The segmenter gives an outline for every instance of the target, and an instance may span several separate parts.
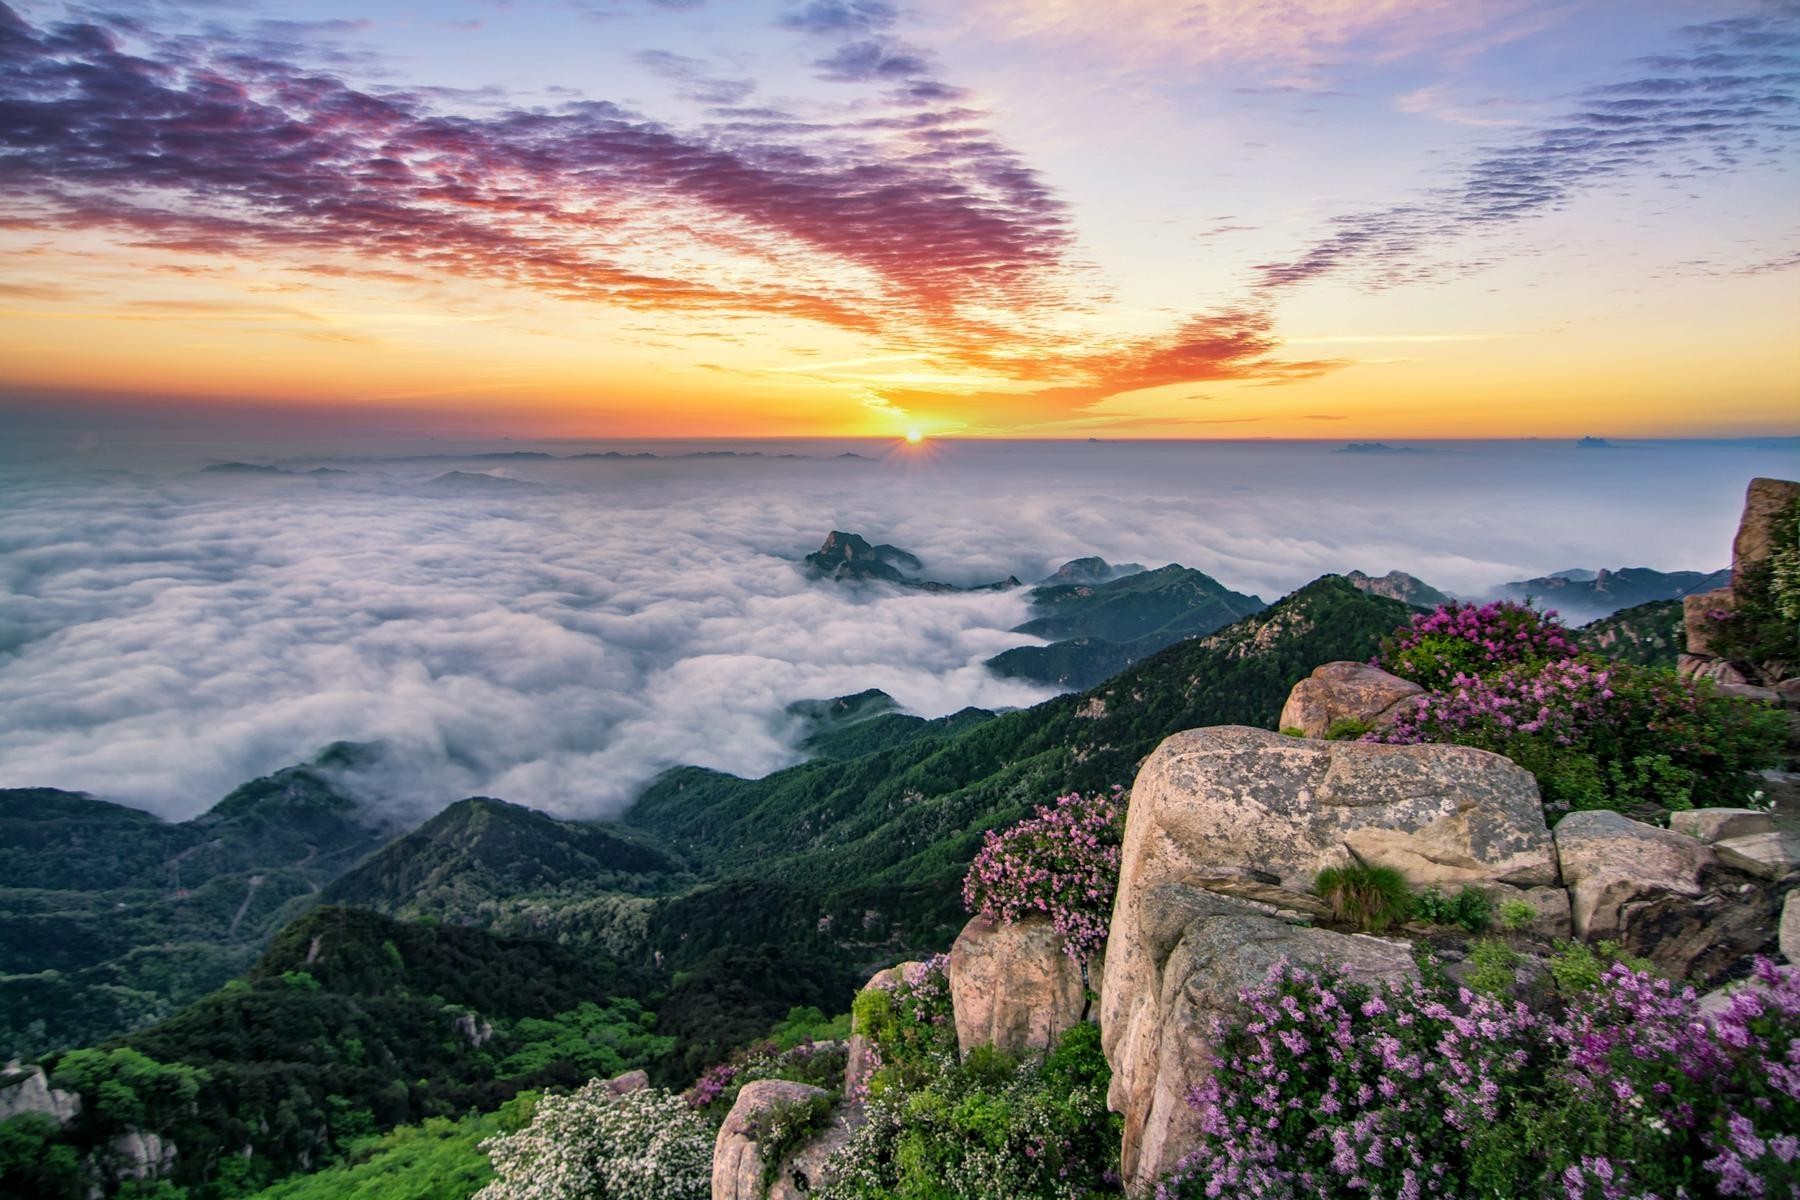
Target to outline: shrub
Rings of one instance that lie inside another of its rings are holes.
[[[1709,681],[1683,680],[1666,671],[1573,659],[1500,672],[1490,677],[1457,675],[1449,689],[1430,694],[1371,739],[1395,743],[1445,742],[1477,747],[1505,755],[1536,775],[1547,806],[1553,809],[1730,806],[1747,801],[1755,783],[1749,772],[1774,763],[1785,738],[1785,720],[1778,710],[1721,696]]]
[[[1480,677],[1521,664],[1537,664],[1574,657],[1578,649],[1553,612],[1541,612],[1527,605],[1504,601],[1479,606],[1454,602],[1414,616],[1409,625],[1384,640],[1375,665],[1436,691],[1452,684],[1458,676]]]
[[[846,1047],[840,1042],[817,1043],[804,1041],[784,1049],[775,1041],[764,1041],[739,1050],[727,1061],[708,1068],[684,1095],[690,1106],[703,1114],[714,1124],[721,1122],[744,1085],[759,1080],[777,1079],[809,1084],[835,1094],[841,1089],[847,1057]]]
[[[1370,732],[1373,727],[1372,722],[1352,717],[1341,717],[1332,721],[1325,731],[1325,740],[1355,740],[1361,738]]]
[[[1473,933],[1484,931],[1490,923],[1493,906],[1486,896],[1476,889],[1466,886],[1453,897],[1446,897],[1435,889],[1425,889],[1411,897],[1411,916],[1432,924],[1461,927]],[[1527,908],[1534,916],[1536,910]]]
[[[1120,1117],[1107,1111],[1105,1099],[1110,1073],[1100,1048],[1098,1027],[1084,1022],[1070,1029],[1042,1063],[1017,1061],[988,1047],[927,1080],[917,1089],[889,1091],[869,1102],[866,1121],[832,1160],[834,1179],[819,1192],[821,1200],[1027,1200],[1038,1198],[1074,1200],[1116,1192]]]
[[[1315,880],[1317,891],[1330,907],[1334,919],[1368,932],[1379,932],[1406,920],[1411,908],[1410,892],[1404,877],[1394,868],[1354,864],[1343,867],[1328,867],[1318,873]]]
[[[1087,797],[1074,793],[1063,796],[1002,833],[989,831],[965,878],[963,896],[966,908],[989,919],[1009,923],[1034,914],[1047,915],[1063,938],[1064,951],[1085,965],[1105,941],[1116,891],[1126,803],[1121,788]]]
[[[942,954],[908,969],[899,981],[865,988],[853,1002],[853,1026],[869,1043],[869,1077],[851,1083],[859,1093],[874,1097],[890,1090],[906,1090],[923,1086],[930,1078],[956,1065],[958,1047],[947,975],[948,956]]]
[[[1501,940],[1487,937],[1476,943],[1471,951],[1469,961],[1472,969],[1469,975],[1469,987],[1477,993],[1496,998],[1504,998],[1513,991],[1517,980],[1517,970],[1522,957]]]
[[[1218,1059],[1236,1069],[1215,1071],[1188,1099],[1197,1110],[1202,1144],[1159,1189],[1159,1197],[1556,1196],[1579,1200],[1793,1195],[1800,1173],[1800,980],[1759,959],[1753,981],[1712,1019],[1701,1016],[1697,993],[1616,962],[1593,985],[1566,996],[1562,1011],[1542,1013],[1467,991],[1453,994],[1416,987],[1372,989],[1341,977],[1278,964],[1264,984],[1243,993],[1244,1015],[1217,1031]]]
[[[543,1096],[528,1127],[482,1143],[493,1163],[495,1179],[477,1194],[476,1200],[706,1200],[710,1195],[714,1129],[680,1097],[651,1087],[615,1097],[599,1081],[593,1081],[568,1096]]]
[[[1503,901],[1498,907],[1499,922],[1502,928],[1511,934],[1528,928],[1538,916],[1538,910],[1529,902],[1514,899]]]

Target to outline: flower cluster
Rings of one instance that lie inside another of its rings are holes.
[[[1265,984],[1242,993],[1242,1017],[1214,1032],[1218,1059],[1234,1069],[1216,1071],[1190,1094],[1203,1142],[1158,1189],[1162,1200],[1223,1196],[1309,1197],[1531,1195],[1583,1200],[1792,1196],[1800,1182],[1800,975],[1759,960],[1753,980],[1709,1020],[1692,991],[1621,963],[1547,1012],[1477,995],[1362,986],[1340,976],[1278,964]]]
[[[1047,916],[1062,937],[1065,952],[1084,963],[1104,944],[1117,887],[1126,803],[1124,791],[1116,786],[1111,793],[1086,797],[1074,792],[1037,807],[1033,815],[1003,832],[989,831],[964,880],[963,897],[967,909],[991,920],[1009,924],[1031,915]]]
[[[1772,764],[1786,735],[1778,712],[1721,697],[1709,682],[1680,679],[1670,672],[1578,656],[1565,630],[1553,617],[1520,605],[1501,603],[1478,607],[1452,604],[1417,617],[1385,642],[1380,663],[1432,689],[1367,739],[1397,743],[1446,742],[1502,753],[1535,774],[1548,808],[1678,809],[1703,805],[1738,805],[1747,802],[1751,785],[1747,772]]]
[[[861,1078],[849,1081],[852,1100],[860,1102],[889,1088],[911,1086],[956,1064],[957,1043],[948,977],[948,956],[941,953],[921,963],[908,964],[897,978],[886,978],[860,992],[852,1006],[855,1033],[865,1041]]]
[[[727,1062],[716,1064],[706,1069],[683,1096],[690,1106],[716,1123],[729,1111],[742,1087],[757,1080],[778,1079],[804,1083],[834,1091],[841,1085],[848,1052],[843,1042],[803,1042],[784,1050],[772,1042],[763,1041],[738,1050]]]
[[[1616,694],[1610,687],[1611,672],[1572,658],[1532,668],[1506,670],[1485,678],[1459,672],[1437,691],[1427,693],[1412,710],[1401,713],[1388,728],[1372,738],[1395,743],[1451,741],[1467,744],[1474,738],[1497,743],[1518,734],[1539,735],[1563,746],[1573,745],[1607,717]]]
[[[1516,664],[1545,662],[1574,657],[1578,649],[1553,611],[1541,612],[1527,605],[1504,601],[1479,606],[1454,602],[1413,618],[1410,625],[1384,640],[1376,665],[1433,689],[1446,685],[1457,675],[1481,675]]]
[[[895,1197],[966,1197],[972,1200],[1091,1200],[1116,1193],[1120,1119],[1106,1109],[1108,1071],[1095,1024],[1082,1023],[1070,1030],[1043,1061],[1010,1059],[988,1047],[973,1050],[965,1063],[949,1063],[913,1088],[890,1090],[872,1100],[848,1142],[831,1157],[820,1200],[891,1200]]]
[[[476,1200],[703,1200],[711,1194],[711,1163],[715,1136],[713,1128],[680,1097],[656,1088],[615,1095],[597,1080],[566,1096],[544,1096],[527,1128],[481,1143],[493,1163],[494,1179],[476,1195]]]

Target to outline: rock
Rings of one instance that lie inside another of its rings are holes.
[[[853,1025],[848,1044],[844,1094],[854,1102],[862,1099],[868,1076],[873,1072],[872,1049],[866,1037],[857,1031]],[[860,990],[865,991],[871,988],[896,986],[902,981],[908,968],[919,966],[917,962],[909,961],[877,972]]]
[[[78,1116],[81,1110],[80,1094],[53,1088],[42,1068],[36,1065],[22,1068],[17,1060],[8,1063],[0,1073],[0,1125],[14,1117],[30,1113],[42,1114],[53,1119],[59,1127],[67,1125]]]
[[[819,1136],[790,1153],[780,1165],[780,1171],[766,1193],[763,1189],[764,1157],[750,1134],[753,1119],[776,1105],[804,1102],[829,1095],[820,1088],[783,1080],[761,1080],[744,1085],[717,1136],[712,1166],[712,1199],[721,1200],[796,1200],[816,1190],[825,1181],[822,1169],[829,1157],[849,1137],[849,1123],[838,1119]]]
[[[1743,956],[1767,945],[1774,922],[1774,896],[1742,877],[1721,871],[1714,850],[1693,837],[1637,822],[1609,810],[1571,813],[1557,824],[1555,838],[1564,879],[1570,890],[1573,932],[1584,940],[1616,939],[1627,952],[1647,958],[1670,977],[1715,978]]]
[[[1774,689],[1755,684],[1723,682],[1718,684],[1716,690],[1722,696],[1761,703],[1780,704],[1782,699]]]
[[[1564,888],[1547,886],[1528,889],[1516,897],[1502,897],[1501,899],[1517,898],[1531,905],[1539,915],[1526,927],[1530,932],[1545,938],[1567,940],[1573,936],[1570,895]]]
[[[1244,872],[1296,892],[1310,892],[1319,868],[1346,860],[1346,849],[1454,880],[1490,880],[1528,887],[1558,882],[1552,845],[1533,776],[1501,756],[1463,747],[1301,740],[1247,727],[1226,726],[1178,733],[1164,740],[1145,761],[1134,785],[1122,870],[1124,884]]]
[[[1063,951],[1063,938],[1044,917],[1003,925],[978,917],[966,924],[950,951],[948,972],[959,1046],[964,1054],[977,1045],[992,1045],[1013,1054],[1047,1050],[1065,1031],[1084,1020],[1088,1003],[1079,965]]]
[[[1669,819],[1669,829],[1709,844],[1725,839],[1749,834],[1773,831],[1772,819],[1768,813],[1753,809],[1737,808],[1707,808],[1673,812]]]
[[[1347,967],[1359,980],[1397,982],[1417,976],[1408,944],[1299,926],[1244,910],[1234,902],[1175,882],[1158,887],[1122,889],[1109,940],[1109,980],[1101,1022],[1103,1046],[1113,1071],[1108,1106],[1123,1114],[1122,1170],[1129,1194],[1144,1192],[1197,1144],[1197,1116],[1185,1098],[1212,1068],[1211,1033],[1214,1018],[1235,1012],[1239,990],[1262,983],[1278,961],[1313,967]]]
[[[1678,674],[1700,677],[1714,677],[1709,674],[1702,675],[1701,671],[1711,671],[1713,663],[1736,672],[1716,657],[1717,651],[1713,640],[1719,625],[1717,617],[1731,614],[1736,598],[1729,587],[1710,591],[1690,594],[1682,598],[1686,653],[1678,659]]]
[[[1730,867],[1768,879],[1783,879],[1800,867],[1800,835],[1778,832],[1771,830],[1726,838],[1715,843],[1712,847],[1720,862]]]
[[[130,1129],[113,1139],[109,1146],[114,1159],[113,1172],[116,1179],[146,1180],[155,1179],[167,1174],[173,1167],[177,1154],[175,1144],[165,1142],[158,1133]]]
[[[1425,692],[1421,686],[1363,663],[1342,661],[1324,664],[1294,685],[1280,714],[1279,729],[1299,729],[1308,737],[1323,738],[1334,722],[1347,718],[1376,726],[1387,723],[1411,700]]]
[[[1741,585],[1746,569],[1766,560],[1781,544],[1788,531],[1776,529],[1777,520],[1800,496],[1800,482],[1754,477],[1747,487],[1745,505],[1733,545],[1732,578],[1734,587]]]
[[[1778,944],[1780,953],[1789,963],[1800,964],[1800,898],[1800,888],[1787,893],[1782,909],[1778,933]]]
[[[605,1081],[603,1085],[607,1092],[616,1097],[642,1090],[650,1085],[646,1071],[639,1069],[620,1074]]]

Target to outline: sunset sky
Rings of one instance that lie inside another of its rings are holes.
[[[0,420],[55,416],[376,423],[455,435],[555,437],[836,436],[1216,437],[1709,436],[1800,432],[1800,4],[1560,0],[790,0],[433,0],[429,3],[16,3],[0,9]]]

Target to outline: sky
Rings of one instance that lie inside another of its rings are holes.
[[[0,422],[49,424],[76,439],[127,425],[554,438],[728,437],[1357,438],[1754,436],[1800,433],[1800,6],[1790,0],[1288,0],[777,0],[436,0],[432,3],[103,0],[95,4],[0,0]]]

